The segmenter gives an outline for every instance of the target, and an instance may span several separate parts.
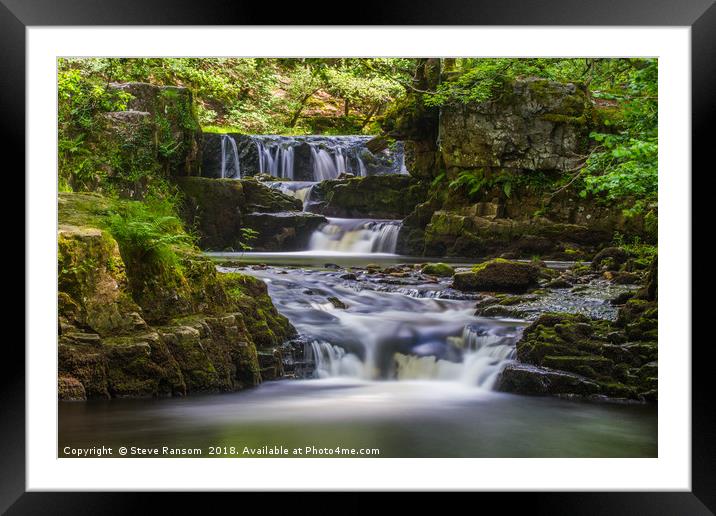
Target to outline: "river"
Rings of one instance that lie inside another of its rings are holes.
[[[263,262],[261,266],[219,267],[220,271],[238,270],[263,279],[278,310],[288,317],[305,339],[306,355],[316,363],[310,378],[265,382],[254,390],[226,394],[196,395],[183,399],[118,400],[60,404],[60,457],[65,446],[120,446],[159,447],[166,445],[199,449],[204,457],[217,450],[221,456],[251,456],[264,446],[286,450],[302,449],[302,456],[332,456],[335,447],[360,451],[365,448],[382,457],[652,457],[657,456],[657,413],[655,405],[627,405],[513,395],[491,390],[498,370],[512,359],[513,349],[526,321],[475,317],[475,300],[450,289],[448,280],[421,281],[418,274],[367,269],[366,265],[382,258],[383,264],[417,261],[386,254],[307,252],[233,255],[244,262]],[[587,298],[593,309],[604,309],[603,298]]]

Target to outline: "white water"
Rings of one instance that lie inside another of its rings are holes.
[[[407,172],[404,165],[404,150],[402,142],[373,154],[365,145],[372,137],[361,135],[327,136],[315,135],[304,136],[252,135],[239,136],[235,141],[232,136],[224,134],[221,138],[222,157],[224,154],[226,145],[233,147],[231,157],[238,164],[241,159],[241,166],[245,176],[263,172],[282,179],[304,181],[319,181],[327,179],[334,179],[345,173],[363,177],[378,174],[403,174]]]
[[[338,177],[339,173],[335,162],[331,156],[325,149],[319,148],[315,145],[311,145],[311,152],[313,167],[313,176],[315,181],[321,181]]]
[[[281,192],[286,195],[299,199],[303,204],[304,212],[311,199],[311,192],[317,183],[313,182],[293,181],[277,181],[273,182],[264,183],[268,186]]]
[[[395,353],[393,357],[394,363],[394,378],[399,381],[416,380],[439,380],[456,382],[467,386],[480,387],[487,390],[491,390],[502,368],[513,359],[515,352],[515,336],[496,335],[482,329],[466,326],[461,337],[447,337],[450,344],[463,350],[462,360],[457,362],[438,358],[432,355],[422,356],[411,354]],[[349,377],[361,379],[371,379],[371,369],[354,354],[348,353],[342,348],[323,341],[312,341],[310,345],[309,357],[315,361],[315,369],[314,376],[318,378],[341,377]]]
[[[397,246],[397,239],[400,228],[400,221],[364,219],[327,218],[329,222],[314,232],[309,243],[309,251],[329,251],[355,253],[385,253],[394,254]]]
[[[241,178],[240,166],[240,162],[236,143],[233,137],[226,135],[222,135],[221,142],[221,178]]]

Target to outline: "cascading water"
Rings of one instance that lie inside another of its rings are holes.
[[[455,338],[453,342],[462,350],[462,361],[458,363],[446,360],[442,360],[432,356],[420,357],[412,355],[396,355],[396,377],[401,380],[410,379],[445,379],[456,380],[468,385],[479,386],[487,389],[491,389],[501,369],[514,357],[517,333],[506,334],[496,334],[487,328],[469,325],[464,329],[461,337]]]
[[[398,235],[400,228],[400,221],[385,220],[328,218],[328,223],[314,232],[309,243],[309,250],[316,251],[330,251],[352,253],[383,253],[394,254],[396,249]]]
[[[326,150],[312,145],[311,148],[311,153],[313,164],[313,174],[314,180],[319,181],[330,179],[335,179],[339,174],[338,169],[336,165],[337,163]]]
[[[313,376],[317,378],[324,378],[342,376],[359,378],[363,376],[363,365],[359,358],[353,354],[349,354],[341,347],[332,345],[328,342],[315,340],[306,345],[306,355],[309,361],[314,362],[314,369]]]
[[[204,161],[202,168],[207,176],[220,177],[220,157],[227,149],[231,154],[231,159],[236,158],[237,167],[241,168],[243,178],[261,173],[268,174],[281,179],[303,181],[318,181],[335,178],[345,173],[363,177],[372,175],[399,174],[406,173],[404,162],[404,146],[402,141],[374,153],[366,146],[372,137],[360,135],[336,136],[320,136],[243,135],[233,134],[206,134],[203,153]]]
[[[286,195],[299,199],[304,204],[304,209],[311,199],[311,192],[317,183],[313,182],[291,181],[277,181],[265,183],[269,187],[279,191]]]
[[[271,296],[278,309],[291,320],[301,334],[306,336],[305,357],[314,363],[314,378],[345,377],[366,381],[447,381],[467,387],[478,387],[490,391],[503,367],[514,358],[515,346],[524,326],[520,323],[482,319],[474,315],[474,301],[411,297],[398,292],[377,290],[376,286],[359,279],[342,281],[340,273],[293,270],[290,277],[269,269],[251,272],[267,282]],[[338,305],[334,304],[337,298],[342,302]]]
[[[221,142],[221,178],[241,178],[240,164],[236,142],[233,137],[226,135],[222,135]]]

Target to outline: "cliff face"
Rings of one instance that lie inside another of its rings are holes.
[[[591,119],[591,105],[584,90],[580,86],[570,83],[564,84],[542,79],[531,78],[514,82],[509,90],[496,100],[474,104],[448,105],[441,109],[439,124],[440,153],[445,169],[452,172],[462,169],[491,168],[519,170],[526,174],[536,171],[568,171],[575,167],[587,148],[588,124]]]
[[[139,251],[129,240],[120,244],[109,229],[108,219],[132,201],[116,201],[92,194],[59,194],[58,268],[59,398],[66,399],[184,395],[200,391],[231,391],[255,385],[263,380],[256,350],[276,348],[296,331],[286,319],[277,313],[266,293],[266,286],[259,280],[246,276],[227,278],[217,274],[214,264],[190,246],[175,249],[176,264],[147,255],[141,260],[133,259]]]
[[[636,217],[628,219],[618,210],[597,198],[583,197],[573,188],[563,186],[579,170],[590,149],[589,133],[598,126],[600,118],[582,85],[532,78],[517,80],[497,98],[481,103],[451,104],[440,107],[437,113],[422,106],[419,96],[408,97],[406,110],[385,125],[394,137],[411,139],[406,145],[406,162],[412,175],[430,184],[427,201],[421,204],[406,218],[399,237],[398,252],[411,255],[481,257],[501,255],[509,257],[539,256],[566,259],[590,255],[612,240],[615,231],[650,241],[656,237],[655,221]],[[420,127],[419,131],[408,131],[408,127]]]

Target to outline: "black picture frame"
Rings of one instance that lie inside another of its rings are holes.
[[[707,148],[713,145],[708,129],[714,125],[716,72],[716,6],[712,0],[545,0],[538,2],[519,0],[429,0],[422,2],[403,0],[393,2],[364,0],[351,16],[337,14],[336,7],[313,2],[309,11],[302,3],[284,4],[268,12],[265,4],[236,1],[229,3],[219,0],[124,0],[120,2],[104,2],[97,0],[0,0],[0,104],[3,156],[13,155],[17,160],[14,170],[24,170],[25,130],[25,30],[27,26],[148,25],[341,25],[347,22],[358,25],[470,25],[691,26],[692,114],[692,170],[713,171],[713,160],[707,161]],[[692,492],[552,493],[482,493],[471,496],[508,497],[511,510],[523,505],[533,513],[568,514],[714,514],[716,510],[716,477],[714,470],[716,451],[716,413],[711,404],[712,386],[708,343],[692,346]],[[125,514],[134,505],[154,501],[161,495],[114,493],[25,493],[25,353],[19,345],[6,342],[0,399],[2,406],[2,432],[0,442],[0,511],[15,514],[73,513],[78,514]],[[190,509],[185,496],[172,494],[172,501]],[[162,507],[168,510],[169,496],[162,496]],[[693,262],[692,274],[704,272]],[[261,501],[244,499],[243,504]]]

